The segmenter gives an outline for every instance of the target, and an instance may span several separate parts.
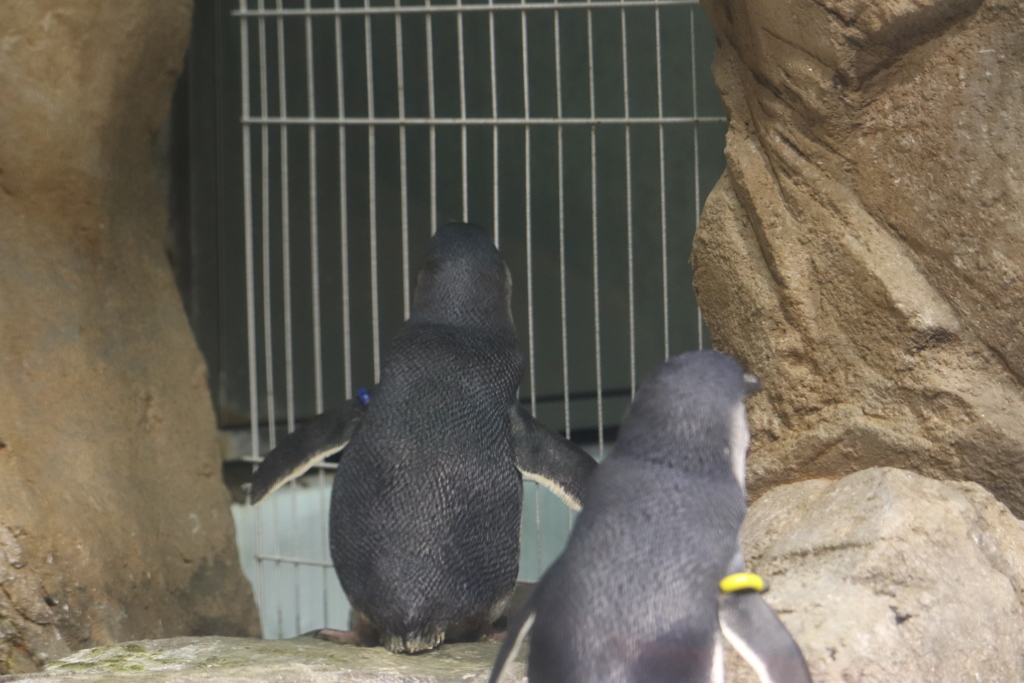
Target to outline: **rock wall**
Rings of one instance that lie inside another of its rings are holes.
[[[71,649],[129,639],[205,633],[257,635],[258,621],[250,588],[239,567],[227,492],[221,481],[219,456],[204,363],[194,341],[164,251],[167,215],[156,143],[189,38],[191,3],[187,0],[45,0],[0,4],[0,673],[29,668]]]
[[[1015,0],[879,0],[859,3],[836,0],[701,0],[719,38],[714,70],[730,119],[726,171],[708,199],[694,245],[695,288],[717,348],[736,356],[763,379],[765,392],[753,400],[749,486],[754,497],[776,484],[815,477],[836,477],[876,465],[892,465],[933,476],[978,481],[1019,516],[1024,515],[1024,148],[1024,7]]]
[[[774,488],[751,506],[740,538],[749,567],[767,578],[771,587],[765,595],[802,648],[815,683],[958,683],[964,681],[1024,681],[1024,525],[989,493],[973,482],[942,482],[892,468],[871,468],[836,481],[812,480]],[[757,675],[736,655],[727,659],[728,683],[756,683]]]

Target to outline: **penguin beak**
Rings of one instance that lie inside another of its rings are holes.
[[[747,398],[758,393],[762,390],[762,385],[760,379],[754,373],[745,372],[743,376],[744,384],[744,393]]]

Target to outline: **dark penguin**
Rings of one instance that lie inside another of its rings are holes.
[[[621,427],[616,446],[589,483],[583,508],[564,552],[541,579],[527,603],[513,619],[491,677],[495,683],[532,627],[527,678],[533,683],[705,683],[723,680],[721,632],[754,667],[764,683],[810,683],[809,674],[800,650],[756,588],[757,575],[744,574],[738,535],[746,510],[744,467],[749,438],[743,397],[761,385],[729,357],[709,350],[672,357],[641,386]]]
[[[483,632],[500,614],[515,585],[518,568],[523,476],[540,481],[577,509],[585,484],[597,464],[582,450],[540,424],[519,406],[516,395],[523,369],[510,308],[510,273],[484,229],[470,224],[449,224],[437,231],[417,283],[412,313],[392,342],[380,379],[367,402],[355,399],[341,409],[320,416],[289,436],[269,455],[254,476],[253,502],[330,454],[344,449],[334,481],[330,513],[331,555],[342,586],[355,611],[360,629],[369,626],[392,652],[414,652],[435,647],[449,634],[470,638]]]

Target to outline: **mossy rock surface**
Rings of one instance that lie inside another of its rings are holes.
[[[138,641],[80,651],[53,663],[40,673],[0,677],[0,682],[28,681],[43,682],[153,681],[163,683],[201,681],[231,682],[374,683],[482,683],[486,681],[499,647],[497,643],[474,643],[446,644],[430,652],[413,655],[392,654],[380,647],[368,648],[331,643],[307,637],[282,640],[218,637],[180,637],[170,639]],[[524,666],[517,662],[507,680],[511,683],[524,680]]]

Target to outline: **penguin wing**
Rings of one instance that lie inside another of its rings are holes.
[[[536,605],[535,598],[542,584],[538,583],[519,610],[509,621],[505,637],[497,657],[489,679],[489,683],[500,683],[510,663],[515,661],[523,642],[529,633],[536,617]]]
[[[345,448],[360,424],[367,407],[359,397],[347,401],[341,408],[324,412],[291,433],[269,452],[254,474],[250,492],[250,501],[254,505],[289,481],[300,476],[321,461]]]
[[[738,651],[757,673],[761,683],[811,683],[809,670],[799,647],[781,621],[759,593],[751,591],[724,593],[719,596],[719,620],[722,631],[733,647]]]
[[[580,510],[583,493],[590,478],[597,466],[597,462],[584,450],[556,432],[539,423],[517,403],[511,410],[511,423],[515,464],[525,479],[539,483],[549,489],[574,510]]]

